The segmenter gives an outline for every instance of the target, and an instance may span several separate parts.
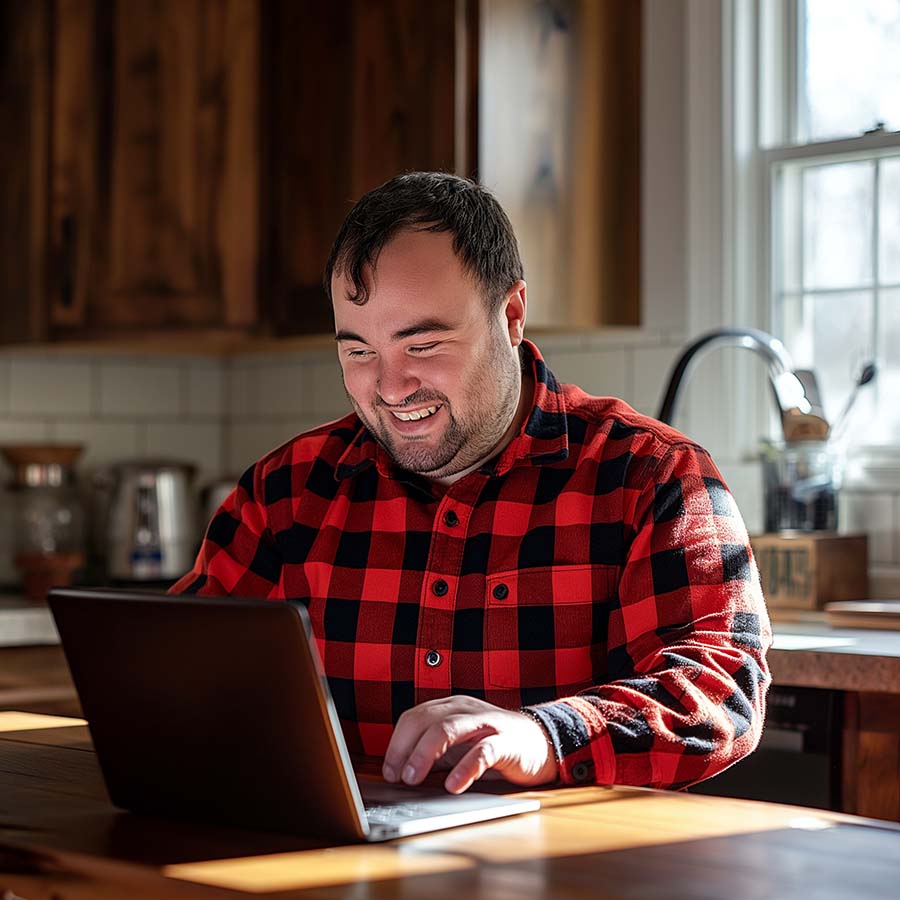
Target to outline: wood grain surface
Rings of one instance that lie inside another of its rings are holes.
[[[813,897],[845,900],[848,896],[895,897],[900,876],[900,828],[851,817],[779,805],[623,787],[573,788],[531,792],[542,800],[541,812],[375,845],[318,846],[294,837],[190,824],[132,815],[111,808],[83,725],[0,714],[0,789],[0,889],[28,899],[80,900],[84,898],[215,898],[263,896],[272,900],[295,898],[484,898],[706,898]]]

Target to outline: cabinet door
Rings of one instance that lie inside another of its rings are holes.
[[[247,327],[256,322],[258,230],[258,124],[259,8],[256,0],[160,0],[136,3],[117,0],[55,0],[53,11],[50,152],[50,328],[53,335],[110,336],[149,329]]]
[[[0,3],[0,189],[4,201],[0,205],[0,304],[0,343],[46,339],[46,312],[44,275],[46,271],[47,109],[49,92],[48,49],[50,29],[49,0],[6,0]]]
[[[485,185],[496,193],[516,230],[528,285],[528,321],[531,326],[574,328],[640,324],[640,155],[642,3],[638,0],[481,0],[479,174]]]
[[[368,190],[404,170],[442,170],[470,174],[474,162],[475,118],[474,66],[477,59],[477,4],[468,0],[352,0],[329,4],[318,0],[274,0],[264,5],[263,95],[266,99],[264,278],[268,319],[275,334],[332,332],[332,312],[320,282],[331,244],[351,204]]]
[[[529,289],[529,324],[573,328],[639,324],[640,188],[641,1],[611,0],[352,0],[328,5],[311,0],[273,0],[265,6],[264,94],[268,103],[264,211],[264,281],[269,320],[277,334],[332,331],[332,314],[320,282],[333,238],[353,202],[367,190],[405,169],[441,169],[478,177],[504,204],[519,238]]]

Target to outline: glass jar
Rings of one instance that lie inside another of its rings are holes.
[[[825,441],[799,441],[791,443],[770,443],[765,445],[762,453],[765,509],[765,531],[770,532],[793,530],[806,532],[823,530],[834,531],[838,525],[837,497],[842,477],[842,455],[836,447]]]
[[[22,576],[26,597],[33,602],[43,602],[50,587],[70,584],[75,573],[84,566],[85,554],[85,520],[82,502],[77,487],[73,465],[81,450],[80,446],[9,446],[2,448],[3,455],[14,469],[10,490],[15,502],[15,563]]]

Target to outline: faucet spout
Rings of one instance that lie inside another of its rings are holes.
[[[700,352],[720,346],[733,346],[752,350],[767,361],[769,379],[782,422],[792,411],[807,415],[812,409],[803,384],[795,373],[790,355],[780,340],[762,330],[747,328],[722,328],[705,333],[687,346],[673,368],[657,419],[671,425],[678,411],[678,404],[683,385],[697,361]]]

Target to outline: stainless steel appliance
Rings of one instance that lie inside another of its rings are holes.
[[[126,581],[149,581],[174,580],[190,569],[197,546],[196,499],[193,488],[195,466],[181,461],[148,459],[123,461],[110,467],[111,490],[105,529],[107,574],[111,579]]]

